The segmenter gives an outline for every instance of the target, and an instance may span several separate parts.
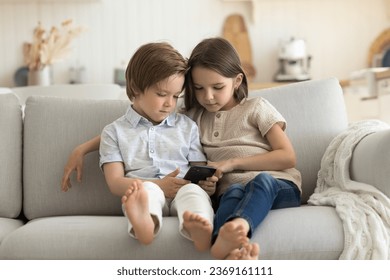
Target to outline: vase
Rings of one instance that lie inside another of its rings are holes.
[[[43,86],[47,86],[51,84],[51,77],[50,68],[49,66],[45,66],[44,68],[36,70],[29,70],[28,75],[28,84],[29,86],[36,85]]]

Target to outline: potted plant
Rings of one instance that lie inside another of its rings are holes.
[[[51,83],[50,66],[54,63],[62,61],[71,53],[71,42],[83,31],[83,27],[74,27],[71,20],[62,21],[60,28],[53,26],[48,33],[42,26],[40,21],[33,32],[33,39],[31,43],[24,43],[23,48],[24,61],[29,69],[28,78],[28,85],[48,85]]]

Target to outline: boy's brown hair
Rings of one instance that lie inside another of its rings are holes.
[[[126,71],[126,92],[128,97],[132,102],[137,94],[143,94],[146,89],[171,76],[177,74],[185,75],[188,68],[186,59],[175,49],[170,44],[163,42],[159,42],[155,43],[148,43],[140,47],[133,55],[128,64]]]

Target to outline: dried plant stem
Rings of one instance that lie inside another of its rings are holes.
[[[72,27],[72,20],[66,20],[61,25],[61,30],[53,26],[48,34],[42,27],[41,23],[39,22],[33,33],[33,39],[31,43],[25,43],[23,46],[24,61],[30,70],[37,70],[42,69],[46,66],[58,62],[62,61],[71,53],[71,42],[85,30],[81,27]]]

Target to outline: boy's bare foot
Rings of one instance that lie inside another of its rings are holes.
[[[233,220],[233,221],[228,222],[221,227],[219,231],[218,236],[215,242],[211,248],[211,254],[214,258],[219,259],[225,259],[234,249],[241,248],[243,244],[250,242],[247,236],[247,231],[245,231],[244,226],[238,223]]]
[[[242,248],[238,249],[237,248],[230,252],[226,258],[226,260],[257,260],[259,256],[259,245],[256,243],[247,243],[242,246]]]
[[[135,182],[131,185],[130,185],[126,193],[121,200],[125,207],[126,214],[132,225],[135,235],[139,242],[146,245],[151,243],[154,238],[154,231],[155,225],[151,216],[149,212],[148,201],[148,193],[143,187],[141,182]]]
[[[210,224],[208,220],[195,213],[190,212],[186,210],[183,215],[183,225],[190,235],[194,243],[195,247],[198,251],[205,251],[209,249],[211,244],[212,225]]]

